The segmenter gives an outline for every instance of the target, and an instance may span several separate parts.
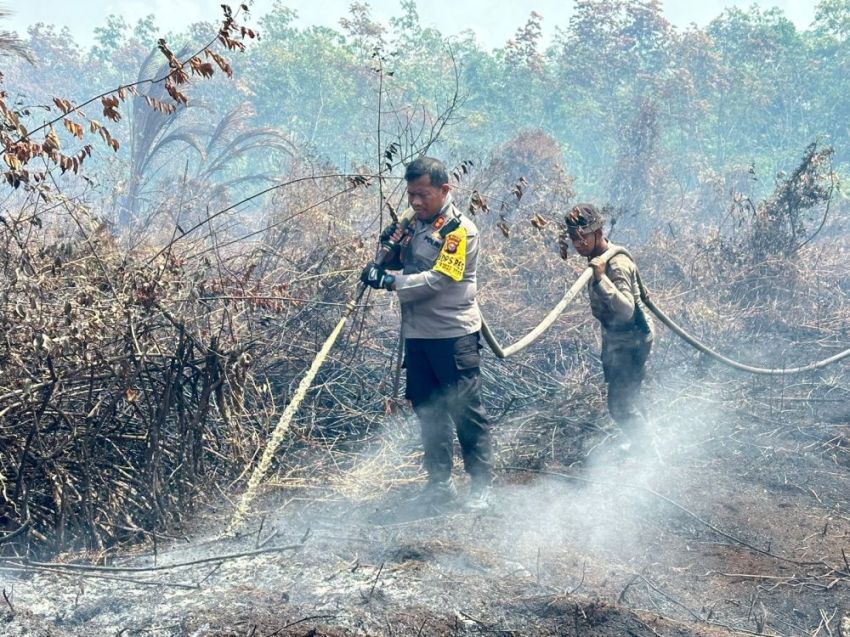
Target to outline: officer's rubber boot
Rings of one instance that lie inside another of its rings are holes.
[[[423,489],[414,499],[413,504],[418,507],[438,510],[446,508],[453,504],[457,498],[457,490],[453,480],[450,476],[447,480],[429,480]]]
[[[633,418],[624,423],[618,423],[619,432],[617,448],[619,452],[624,458],[637,457],[644,455],[645,450],[648,440],[648,436],[643,418]]]
[[[464,505],[467,510],[474,511],[483,511],[489,509],[491,505],[491,481],[486,478],[472,478],[470,485],[470,491]]]

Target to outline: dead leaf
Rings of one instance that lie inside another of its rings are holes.
[[[547,220],[540,215],[536,214],[529,220],[532,226],[539,230],[543,230],[547,224]]]

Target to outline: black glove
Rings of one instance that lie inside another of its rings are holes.
[[[376,289],[385,289],[390,290],[395,280],[395,275],[387,274],[384,267],[376,264],[373,264],[366,267],[362,272],[360,278],[362,283]]]
[[[388,243],[391,237],[397,229],[397,222],[392,222],[386,227],[382,231],[379,236],[379,241],[381,244]]]

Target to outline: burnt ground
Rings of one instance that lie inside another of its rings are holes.
[[[109,560],[111,567],[158,567],[162,570],[68,572],[59,568],[0,573],[7,597],[0,635],[97,635],[557,635],[589,637],[681,637],[737,634],[850,636],[850,602],[850,435],[848,389],[828,375],[796,381],[759,381],[736,375],[689,370],[687,383],[676,372],[648,389],[654,440],[644,451],[623,457],[592,382],[577,393],[563,390],[498,418],[499,468],[493,509],[474,515],[457,508],[439,513],[414,511],[406,504],[418,486],[416,425],[412,418],[392,417],[370,440],[342,449],[315,449],[307,466],[272,482],[242,537],[220,538],[232,506],[199,514],[194,533]],[[63,555],[57,561],[88,561],[92,556]]]

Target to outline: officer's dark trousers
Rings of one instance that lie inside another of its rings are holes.
[[[451,475],[454,431],[459,439],[465,469],[474,480],[490,482],[492,467],[492,452],[489,423],[481,399],[479,333],[475,333],[461,337],[442,339],[405,339],[405,357],[407,373],[406,397],[410,399],[421,424],[425,468],[431,481],[445,480]]]
[[[645,432],[646,419],[639,405],[641,383],[645,376],[645,368],[652,344],[652,340],[646,340],[641,336],[630,342],[624,343],[617,339],[603,338],[602,349],[602,359],[604,375],[608,390],[607,402],[609,414],[625,433],[634,441],[638,441]]]

